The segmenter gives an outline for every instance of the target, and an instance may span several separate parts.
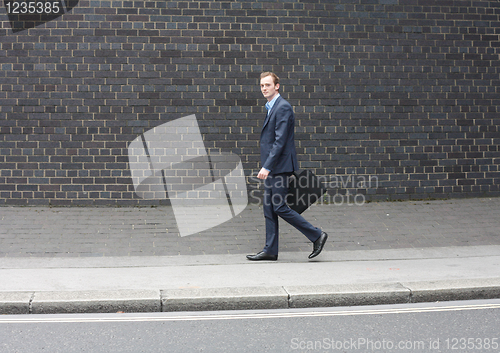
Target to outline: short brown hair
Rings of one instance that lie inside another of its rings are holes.
[[[276,85],[280,83],[280,79],[279,78],[275,73],[271,72],[262,72],[260,76],[261,79],[268,76],[272,76],[273,78],[274,84]]]

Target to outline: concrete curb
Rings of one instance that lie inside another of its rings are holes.
[[[309,286],[292,286],[286,287],[289,297],[289,308],[295,308],[326,307],[389,304],[406,303],[410,302],[411,291],[403,286],[399,283],[374,283],[370,284],[357,284],[335,285]]]
[[[488,279],[468,279],[454,280],[436,281],[414,282],[403,283],[404,287],[411,288],[411,302],[422,302],[443,301],[464,300],[500,298],[500,278],[492,278]]]
[[[160,300],[160,292],[152,290],[132,290],[128,291],[122,290],[117,291],[92,291],[70,292],[35,292],[31,301],[31,313],[36,314],[77,313],[110,313],[122,311],[131,312],[155,312],[160,311],[161,307]]]
[[[0,314],[29,314],[31,311],[31,301],[35,292],[0,292]]]
[[[222,310],[239,310],[262,309],[283,309],[288,308],[289,297],[286,291],[281,287],[238,287],[236,288],[216,288],[194,289],[165,290],[161,291],[162,311],[199,311]]]
[[[69,313],[152,312],[233,310],[276,309],[391,304],[405,303],[500,298],[500,278],[436,281],[398,283],[378,283],[312,286],[206,288],[195,288],[156,290],[79,291],[67,292],[0,292],[0,314],[44,314]]]

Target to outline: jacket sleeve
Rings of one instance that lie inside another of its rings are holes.
[[[272,171],[278,159],[281,155],[285,146],[290,131],[289,127],[291,122],[292,114],[292,109],[290,105],[284,104],[279,107],[276,113],[275,136],[275,140],[271,149],[268,157],[265,162],[263,166],[264,168]]]

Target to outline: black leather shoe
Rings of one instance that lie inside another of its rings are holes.
[[[275,261],[278,259],[278,255],[274,255],[268,254],[262,251],[254,255],[246,255],[247,259],[254,261],[259,261],[264,260]]]
[[[328,234],[324,232],[322,232],[318,240],[316,240],[313,244],[313,252],[309,255],[309,259],[311,259],[319,255],[323,249],[324,246],[328,237]]]

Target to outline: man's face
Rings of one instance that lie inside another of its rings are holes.
[[[263,78],[262,78],[260,83],[261,91],[263,95],[268,101],[272,100],[277,93],[279,88],[279,84],[274,85],[274,81],[272,76],[267,76]]]

